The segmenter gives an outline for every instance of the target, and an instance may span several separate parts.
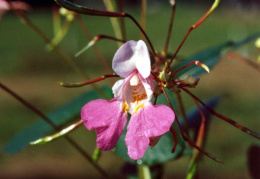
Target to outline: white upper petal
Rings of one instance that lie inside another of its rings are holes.
[[[151,76],[147,77],[149,78],[143,79],[141,76],[139,77],[145,89],[147,96],[147,101],[150,101],[152,99],[154,88],[154,82]]]
[[[122,45],[117,51],[114,56],[112,66],[113,69],[119,76],[124,78],[130,75],[133,71],[137,70],[141,74],[143,78],[147,78],[150,74],[151,68],[151,64],[149,54],[149,52],[145,43],[141,40],[137,41],[129,41]]]
[[[122,97],[123,93],[122,95],[123,89],[122,91],[123,86],[125,83],[126,79],[123,79],[116,81],[117,82],[113,85],[112,90],[114,95],[114,99],[115,98],[118,100],[122,100]]]

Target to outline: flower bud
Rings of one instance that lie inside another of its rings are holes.
[[[201,78],[195,77],[193,77],[189,75],[188,76],[184,78],[183,83],[184,84],[188,86],[186,87],[192,87],[192,88],[196,87],[196,86],[198,83],[200,79]]]

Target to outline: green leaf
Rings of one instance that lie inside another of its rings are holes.
[[[176,64],[173,68],[173,70],[176,70],[192,61],[197,60],[206,65],[211,69],[212,68],[213,68],[222,57],[229,52],[235,50],[235,49],[244,45],[252,40],[253,40],[260,36],[260,32],[256,34],[252,35],[242,40],[235,42],[229,41],[219,45],[212,47],[211,47],[196,54],[190,57],[184,59],[180,59],[180,62]],[[189,75],[194,76],[198,76],[203,74],[207,72],[202,68],[203,67],[193,65],[191,66],[186,68],[177,73],[181,79]]]
[[[48,115],[47,116],[52,122],[58,126],[61,126],[71,121],[76,118],[80,120],[80,112],[82,107],[88,102],[95,99],[102,98],[102,97],[97,91],[91,90],[75,98],[65,105],[54,111]],[[29,145],[29,142],[33,141],[54,132],[54,129],[47,123],[44,120],[40,119],[38,121],[20,132],[10,140],[8,144],[4,147],[4,152],[11,154],[14,154],[20,151]],[[107,87],[104,87],[100,89],[108,95],[108,96],[112,96],[111,92],[111,88]]]
[[[150,166],[158,163],[162,163],[166,162],[170,160],[176,159],[182,156],[191,154],[192,152],[191,150],[186,144],[182,138],[178,128],[176,122],[174,122],[173,127],[177,134],[178,138],[178,143],[176,149],[174,153],[171,153],[172,148],[174,143],[172,133],[168,132],[164,135],[163,135],[158,144],[152,148],[148,147],[145,153],[144,157],[137,162],[139,164],[149,165]],[[132,163],[136,163],[136,161],[129,158],[127,154],[127,148],[124,140],[126,133],[126,129],[123,134],[120,138],[114,151],[119,156],[127,161]],[[190,124],[192,128],[196,130],[199,126],[201,120],[199,111],[195,106],[194,108],[190,110],[187,114],[188,123]],[[210,99],[206,101],[206,104],[212,108],[214,108],[219,102],[221,98],[222,97],[218,96]],[[205,113],[205,116],[208,121],[209,119],[211,114],[207,112],[206,109],[202,108]],[[180,121],[182,121],[181,118]]]

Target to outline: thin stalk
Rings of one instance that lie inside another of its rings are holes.
[[[51,41],[52,41],[52,43],[47,45],[46,48],[49,51],[53,50],[53,46],[52,48],[53,45],[56,46],[59,44],[66,34],[72,21],[71,20],[67,20],[67,18],[62,26],[57,32],[54,37]]]
[[[53,6],[52,8],[53,22],[53,31],[54,35],[57,34],[61,27],[61,21],[59,12],[59,8],[56,7],[58,6]]]
[[[223,163],[224,162],[220,160],[215,157],[209,153],[205,151],[198,146],[186,136],[185,135],[182,130],[182,128],[177,115],[176,114],[175,119],[176,121],[181,134],[182,138],[192,146],[202,153],[215,161],[219,163]],[[172,109],[174,112],[173,107],[164,88],[165,87],[161,87],[161,88],[163,92],[163,94],[164,94],[171,109]]]
[[[70,88],[75,87],[80,87],[94,83],[101,81],[107,78],[115,77],[119,77],[118,75],[114,74],[107,74],[109,75],[104,75],[98,78],[93,79],[89,80],[83,82],[71,83],[58,82],[58,84],[64,87]]]
[[[178,105],[180,106],[180,110],[183,118],[184,130],[188,138],[190,138],[190,132],[188,123],[186,114],[186,110],[185,110],[182,98],[180,94],[181,93],[175,93],[177,98]]]
[[[127,38],[126,37],[126,33],[125,22],[123,17],[120,17],[120,24],[122,36],[122,38],[125,42]],[[123,9],[123,5],[122,0],[117,0],[117,5],[119,12],[123,13],[121,12],[125,11]]]
[[[193,99],[200,113],[201,117],[201,123],[198,134],[197,138],[196,143],[197,146],[202,147],[204,139],[205,139],[205,131],[206,119],[204,114],[201,108],[198,103],[195,99]],[[192,179],[196,174],[197,168],[197,164],[200,154],[197,150],[194,150],[194,152],[192,156],[191,160],[189,164],[188,171],[188,175],[187,173],[186,179]]]
[[[111,73],[111,69],[104,58],[96,45],[93,45],[92,47],[94,52],[98,59],[100,64],[102,65],[102,67],[107,74],[110,74]],[[87,29],[87,28],[83,21],[79,15],[77,15],[76,18],[77,21],[83,32],[83,33],[88,40],[91,41],[92,38],[88,30]],[[113,84],[115,82],[111,80],[110,82]]]
[[[222,115],[222,114],[216,112],[204,103],[197,97],[193,94],[187,89],[186,88],[182,88],[185,92],[189,94],[190,96],[196,100],[202,105],[213,115],[214,115],[230,124],[244,132],[258,139],[260,139],[260,134],[242,125],[231,119],[227,117]]]
[[[93,47],[99,40],[103,39],[107,39],[115,41],[122,43],[125,43],[125,41],[121,39],[117,39],[117,38],[101,34],[100,35],[96,35],[91,41],[90,39],[90,42],[78,52],[75,55],[75,57],[81,56],[80,55],[91,47]],[[100,62],[105,63],[107,63],[104,60],[102,61],[99,62],[102,63]]]
[[[170,66],[173,61],[176,57],[179,51],[189,35],[191,31],[198,27],[210,16],[212,12],[216,9],[220,2],[220,0],[215,0],[213,4],[209,10],[193,25],[190,27],[186,34],[181,43],[178,47],[176,51],[172,57],[166,69],[167,70],[171,69],[170,68]]]
[[[83,124],[83,120],[80,119],[80,120],[69,126],[65,128],[64,128],[58,132],[54,134],[43,137],[31,142],[30,141],[30,145],[34,145],[45,144],[49,142],[53,141],[61,137],[63,137],[73,131],[79,127]]]
[[[59,127],[56,125],[46,116],[39,110],[14,92],[0,82],[0,88],[1,88],[6,92],[12,96],[21,103],[36,114],[40,117],[51,126],[58,132],[60,131],[60,127]],[[94,162],[93,161],[91,157],[74,141],[70,137],[66,136],[64,136],[64,139],[75,149],[95,168],[106,178],[110,178],[110,177],[99,165]]]
[[[121,33],[119,24],[117,19],[110,17],[110,21],[112,25],[114,33],[116,38],[121,39],[122,39],[122,35]],[[115,11],[111,0],[103,0],[104,3],[107,10],[113,12]],[[118,47],[122,46],[121,45],[121,43],[118,43]]]
[[[141,15],[140,20],[140,24],[143,30],[145,31],[146,27],[146,18],[147,4],[146,0],[141,0],[141,13],[140,13]],[[146,39],[145,38],[144,34],[140,32],[140,39],[142,40]]]
[[[144,35],[153,53],[153,55],[156,59],[157,55],[151,42],[149,38],[145,32],[136,20],[129,14],[122,12],[115,12],[107,11],[91,8],[81,6],[73,3],[67,0],[55,0],[56,3],[63,7],[67,9],[78,13],[83,14],[94,16],[98,16],[115,17],[126,17],[132,20],[134,23]]]
[[[234,58],[242,62],[256,70],[258,71],[256,72],[260,72],[260,64],[256,62],[246,58],[240,55],[233,52],[228,52],[230,53],[226,54],[226,57],[230,58]]]
[[[101,154],[102,151],[96,146],[92,156],[92,160],[97,163],[99,158],[100,158]]]
[[[149,167],[146,165],[138,165],[138,178],[141,179],[151,179],[151,175]]]
[[[178,137],[176,132],[172,126],[170,129],[170,131],[172,134],[174,138],[174,144],[173,148],[171,152],[174,153],[178,143]]]
[[[169,25],[168,32],[165,45],[164,50],[164,55],[166,56],[168,52],[168,48],[171,35],[172,31],[173,23],[175,15],[176,8],[176,4],[174,3],[172,6],[171,16]]]

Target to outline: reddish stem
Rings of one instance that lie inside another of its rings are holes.
[[[67,88],[75,87],[79,87],[94,83],[99,82],[97,81],[101,81],[107,78],[115,77],[119,77],[118,75],[112,74],[107,74],[109,75],[104,75],[98,78],[93,79],[82,82],[72,83],[68,83],[58,82],[58,84],[64,87],[69,87]]]
[[[120,20],[121,29],[122,35],[123,40],[126,41],[126,33],[125,22],[123,17],[121,17]],[[117,0],[118,9],[121,13],[125,10],[123,10],[123,5],[122,0]]]
[[[180,131],[182,138],[186,141],[192,146],[202,153],[215,161],[219,163],[223,163],[224,162],[220,160],[215,157],[209,153],[205,151],[199,147],[192,141],[186,136],[185,135],[182,130],[182,128],[178,118],[176,114],[175,118],[178,125],[178,127]],[[173,106],[172,105],[164,88],[165,87],[161,87],[162,90],[169,104],[171,109],[173,110]]]
[[[85,7],[75,4],[67,0],[55,0],[59,5],[69,10],[82,14],[90,15],[94,16],[98,16],[115,17],[127,17],[131,19],[143,34],[145,37],[150,46],[153,53],[154,57],[157,57],[157,55],[151,42],[149,38],[143,29],[135,19],[129,14],[122,12],[115,12],[107,11],[96,9]]]
[[[166,68],[166,71],[170,69],[170,66],[173,61],[176,57],[179,51],[186,40],[191,31],[195,28],[193,27],[193,26],[189,28],[191,29],[189,29],[181,43],[172,57]]]
[[[171,17],[169,26],[168,33],[166,40],[164,51],[164,55],[166,56],[167,55],[168,47],[171,35],[173,24],[175,13],[176,5],[175,4],[172,6]]]
[[[251,130],[248,128],[238,123],[227,117],[222,115],[222,114],[216,112],[204,103],[197,97],[191,93],[188,89],[182,88],[184,91],[188,93],[191,97],[195,99],[207,109],[210,113],[227,122],[235,127],[248,134],[258,139],[260,139],[260,134]]]
[[[174,127],[171,127],[170,130],[174,138],[174,144],[173,148],[171,152],[174,153],[178,143],[178,139],[176,131],[172,128]]]

